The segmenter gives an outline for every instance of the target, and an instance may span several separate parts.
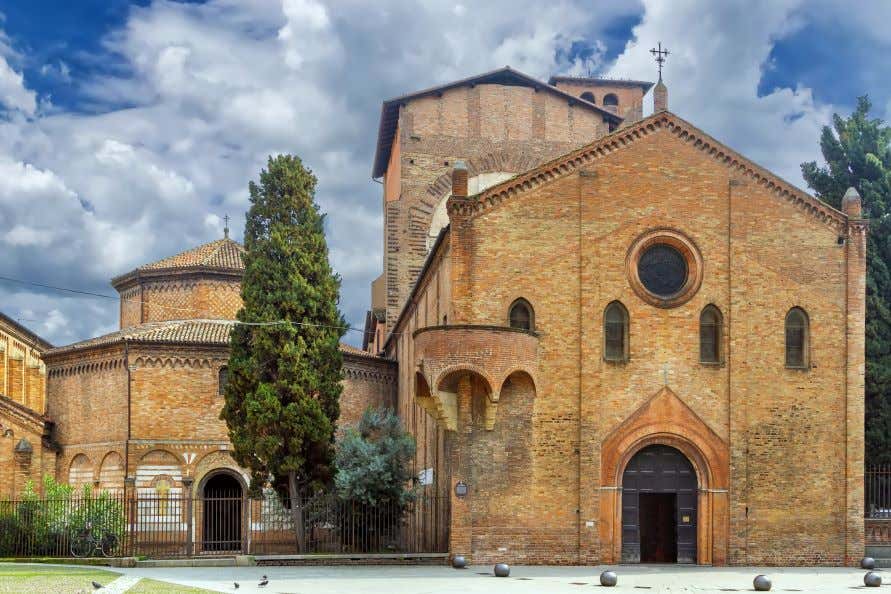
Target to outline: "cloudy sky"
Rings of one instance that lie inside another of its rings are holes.
[[[857,96],[868,92],[879,116],[888,118],[891,89],[884,58],[891,46],[891,3],[822,0],[658,0],[595,2],[588,0],[422,1],[382,0],[212,0],[205,2],[97,0],[0,0],[0,276],[114,296],[107,280],[138,265],[222,236],[222,216],[233,216],[233,237],[241,239],[248,185],[271,153],[290,152],[300,155],[319,177],[319,201],[329,216],[326,228],[334,264],[343,277],[343,310],[352,324],[360,327],[369,298],[368,284],[381,270],[380,186],[369,179],[381,100],[504,65],[543,78],[559,73],[583,73],[652,80],[656,70],[647,50],[660,40],[672,51],[665,72],[673,111],[800,186],[799,162],[819,158],[818,133],[834,112],[849,112]],[[0,280],[0,310],[59,345],[116,329],[116,301]]]

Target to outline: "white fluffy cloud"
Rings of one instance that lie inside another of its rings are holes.
[[[5,35],[0,29],[0,114],[4,110],[21,112],[29,116],[33,115],[37,107],[36,93],[26,88],[22,74],[10,65],[9,60],[17,57],[16,53],[10,49]],[[4,21],[0,19],[0,26]]]
[[[359,326],[368,303],[369,283],[381,271],[380,187],[369,180],[380,102],[386,98],[508,64],[536,76],[583,71],[584,65],[564,57],[575,42],[594,49],[595,66],[608,54],[605,32],[618,21],[642,13],[642,20],[609,74],[651,80],[655,68],[647,50],[660,39],[673,50],[666,73],[672,109],[765,165],[798,182],[797,163],[815,157],[818,132],[833,107],[815,103],[809,89],[781,89],[760,98],[756,89],[773,44],[808,18],[799,2],[736,1],[717,4],[694,0],[599,3],[596,9],[582,0],[508,0],[479,3],[341,0],[216,0],[197,5],[156,0],[146,7],[134,7],[125,24],[104,39],[104,46],[127,64],[128,73],[72,81],[93,111],[42,110],[43,103],[14,66],[17,58],[0,32],[0,103],[8,115],[0,120],[0,239],[5,255],[0,274],[109,294],[108,279],[137,265],[221,236],[223,213],[232,215],[232,236],[240,238],[248,186],[271,153],[298,153],[319,177],[319,202],[328,213],[327,230],[334,265],[344,278],[344,309],[353,325]],[[0,307],[58,344],[113,329],[118,314],[114,301],[43,292],[0,284]]]

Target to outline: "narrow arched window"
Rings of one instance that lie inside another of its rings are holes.
[[[700,361],[703,363],[720,363],[722,360],[721,344],[722,328],[722,317],[718,308],[713,305],[708,305],[702,311],[700,317]]]
[[[608,305],[604,313],[604,359],[610,361],[624,361],[628,360],[629,317],[626,309],[620,302],[616,301]]]
[[[596,102],[595,96],[590,91],[586,91],[580,95],[580,98],[593,104],[597,103]]]
[[[527,300],[521,298],[514,301],[509,309],[509,323],[510,327],[525,330],[534,330],[534,314],[531,306]]]
[[[603,106],[618,106],[619,102],[618,98],[614,93],[610,93],[605,95],[603,99]]]
[[[795,368],[808,368],[809,325],[808,317],[803,309],[796,307],[790,310],[787,315],[785,321],[785,361],[786,367]]]
[[[228,367],[224,366],[219,369],[218,375],[218,394],[221,396],[225,395],[226,386],[228,382]]]

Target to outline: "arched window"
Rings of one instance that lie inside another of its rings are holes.
[[[596,102],[595,96],[590,91],[586,91],[580,95],[580,98],[593,104],[597,103]]]
[[[786,367],[795,368],[808,368],[809,325],[808,316],[804,310],[795,306],[788,313],[785,320],[785,361]]]
[[[604,313],[604,359],[608,361],[624,361],[628,360],[629,346],[629,317],[626,309],[619,301],[614,301],[607,306]]]
[[[534,315],[533,310],[529,302],[521,298],[513,302],[509,309],[509,323],[510,327],[525,330],[534,330]]]
[[[221,396],[225,395],[226,386],[228,382],[228,367],[224,366],[219,369],[218,375],[218,394]]]
[[[603,99],[603,106],[610,106],[617,107],[619,103],[618,97],[614,93],[610,93],[605,95]]]
[[[720,363],[722,359],[721,345],[722,329],[722,316],[718,308],[713,305],[707,305],[702,311],[700,317],[700,361],[704,363]]]

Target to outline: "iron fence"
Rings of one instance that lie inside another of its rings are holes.
[[[105,492],[99,497],[78,496],[62,499],[27,499],[0,501],[0,557],[50,556],[54,557],[116,555],[156,557],[211,556],[239,554],[353,553],[426,553],[445,552],[448,548],[449,498],[441,495],[423,495],[406,505],[391,503],[371,505],[343,500],[330,493],[301,498],[299,502],[305,537],[304,551],[298,550],[294,520],[289,501],[270,493],[258,498],[229,494],[217,497],[192,497],[189,493],[165,496],[149,496],[139,493]]]
[[[877,465],[867,467],[864,474],[864,508],[866,519],[891,519],[891,465]]]

